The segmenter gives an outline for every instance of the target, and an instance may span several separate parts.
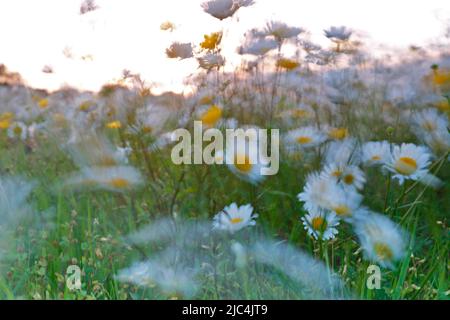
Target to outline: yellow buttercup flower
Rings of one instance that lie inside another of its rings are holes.
[[[200,43],[201,48],[208,50],[213,50],[220,44],[222,37],[222,33],[220,32],[215,32],[208,35],[204,35],[204,41]]]
[[[7,119],[3,120],[0,120],[0,129],[8,129],[10,127],[11,123],[11,121]]]

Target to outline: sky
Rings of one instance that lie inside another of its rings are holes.
[[[30,86],[54,90],[66,84],[84,90],[98,90],[103,84],[119,78],[124,68],[141,74],[143,78],[158,85],[160,91],[169,90],[180,92],[184,89],[183,79],[197,70],[197,62],[193,59],[178,61],[165,58],[165,49],[174,41],[200,43],[204,34],[222,30],[225,34],[224,53],[226,57],[235,55],[235,51],[247,30],[264,26],[269,20],[280,20],[292,25],[307,29],[313,41],[327,46],[327,40],[323,35],[323,30],[333,25],[344,25],[364,35],[370,44],[382,44],[396,49],[413,45],[421,46],[442,38],[444,31],[444,21],[450,21],[450,1],[446,0],[313,0],[255,0],[255,5],[240,9],[232,19],[220,21],[205,13],[200,6],[202,0],[97,0],[100,9],[83,15],[78,14],[81,0],[0,0],[0,63],[5,63],[10,70],[19,72]],[[168,20],[178,26],[173,33],[160,31],[160,24]],[[45,65],[51,65],[55,73],[49,74],[41,72]],[[71,52],[72,59],[63,54],[64,50]]]

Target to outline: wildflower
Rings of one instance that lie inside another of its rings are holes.
[[[333,141],[327,144],[324,154],[324,159],[325,163],[330,164],[335,164],[343,166],[349,164],[358,165],[361,159],[361,155],[355,139],[343,139],[345,140]]]
[[[266,24],[265,35],[270,35],[276,38],[280,42],[286,39],[292,38],[297,36],[304,31],[302,28],[288,26],[286,23],[278,21],[272,21]]]
[[[352,34],[352,31],[343,26],[337,27],[333,26],[328,29],[329,30],[324,30],[325,36],[331,40],[337,42],[341,42],[348,41]]]
[[[227,146],[225,153],[225,161],[230,171],[240,178],[254,184],[259,183],[265,176],[261,174],[263,167],[267,165],[260,151],[261,145],[258,143],[257,136],[251,137],[249,143],[237,143],[234,148]],[[220,156],[220,154],[216,156]]]
[[[197,58],[197,59],[201,68],[209,70],[213,68],[220,67],[224,65],[225,61],[224,57],[218,54],[209,53],[199,58]]]
[[[122,128],[122,123],[118,120],[114,121],[113,121],[106,124],[106,127],[110,129],[118,129]]]
[[[72,176],[66,181],[65,185],[71,187],[89,187],[117,192],[126,192],[142,184],[143,183],[143,179],[139,171],[130,166],[111,166],[107,167],[90,167],[82,168],[80,172]]]
[[[27,199],[31,193],[35,185],[34,183],[26,180],[22,177],[18,176],[0,176],[0,228],[7,224],[17,224],[25,215],[29,214],[31,209],[27,203]],[[6,231],[2,228],[2,232]]]
[[[304,227],[308,234],[316,239],[330,240],[334,238],[338,232],[336,228],[339,224],[339,220],[335,213],[327,211],[321,209],[317,209],[307,214],[303,217],[301,219],[303,222]]]
[[[364,172],[357,166],[353,165],[344,165],[330,164],[325,167],[323,174],[326,179],[334,180],[339,183],[345,188],[353,188],[357,190],[362,190],[366,181]]]
[[[204,41],[200,43],[201,48],[208,50],[214,50],[220,43],[222,39],[222,32],[215,32],[209,35],[204,35]]]
[[[220,20],[223,20],[227,18],[232,16],[236,11],[242,7],[246,7],[250,6],[254,4],[254,0],[209,0],[201,4],[204,11],[214,17]]]
[[[285,58],[280,58],[277,62],[276,64],[278,68],[284,69],[288,71],[291,71],[299,67],[300,65],[300,63],[294,60],[289,59]]]
[[[206,126],[211,128],[215,126],[221,118],[222,116],[222,110],[219,106],[215,105],[212,105],[205,110],[201,112],[197,112],[199,113],[199,120],[203,122],[201,123]]]
[[[258,216],[258,214],[253,213],[253,207],[249,204],[238,207],[236,203],[233,203],[226,207],[214,217],[213,226],[214,229],[223,230],[233,233],[242,229],[246,227],[257,225],[255,220]]]
[[[352,220],[357,214],[357,210],[360,208],[362,200],[362,196],[354,190],[345,190],[342,188],[332,188],[330,193],[325,195],[326,203],[325,208],[330,210],[334,212],[339,217],[343,218],[347,220]]]
[[[436,109],[426,109],[413,114],[413,121],[416,126],[422,130],[429,133],[434,132],[440,130],[445,130],[449,127],[449,123],[447,118],[443,115],[439,113]]]
[[[170,47],[166,49],[166,53],[167,57],[173,59],[178,58],[182,60],[194,57],[193,56],[193,48],[191,43],[183,43],[175,42],[170,45]]]
[[[391,150],[390,143],[386,141],[381,141],[379,142],[369,142],[365,143],[362,147],[362,160],[364,164],[371,165],[381,165],[386,163],[391,156]]]
[[[328,131],[328,136],[332,139],[337,140],[341,140],[345,139],[349,137],[349,133],[347,128],[343,127],[341,128],[330,128]]]
[[[385,166],[387,169],[394,173],[393,178],[397,178],[402,185],[405,179],[418,180],[425,174],[427,173],[430,162],[430,155],[427,149],[422,146],[417,146],[411,143],[404,143],[400,146],[394,146],[392,154],[388,162]]]
[[[405,254],[405,236],[401,228],[385,216],[370,212],[360,216],[354,223],[355,231],[367,258],[378,263],[383,267],[392,268],[394,267],[394,262],[401,259]]]
[[[119,281],[132,283],[136,285],[151,287],[158,286],[164,294],[172,297],[191,298],[195,295],[198,290],[198,284],[195,278],[198,271],[194,268],[180,267],[176,267],[168,264],[153,260],[149,260],[144,262],[136,263],[130,267],[119,271],[117,278]]]
[[[278,43],[276,40],[268,38],[262,38],[254,37],[245,44],[239,48],[238,52],[240,53],[238,54],[249,54],[257,56],[261,56],[278,47]]]
[[[315,147],[320,145],[326,141],[326,136],[321,131],[314,127],[305,127],[298,129],[292,130],[287,133],[285,137],[285,142],[290,145],[287,147],[293,148],[297,147],[304,148],[308,148]]]
[[[98,9],[99,7],[95,2],[95,0],[84,0],[81,5],[80,8],[80,15],[86,14],[86,13],[94,11]]]
[[[49,104],[49,100],[46,98],[42,98],[44,99],[40,99],[38,102],[38,104],[39,108],[44,109],[46,109],[47,108]]]
[[[13,139],[16,138],[18,138],[22,140],[22,141],[26,140],[28,132],[28,129],[26,125],[22,122],[15,122],[11,124],[8,129],[8,136]]]
[[[169,21],[164,21],[166,22],[161,23],[160,28],[160,30],[165,31],[169,31],[171,32],[175,30],[176,28],[176,27],[173,23]]]

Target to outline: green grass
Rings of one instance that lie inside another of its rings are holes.
[[[147,175],[146,186],[130,194],[117,194],[99,191],[73,192],[59,190],[55,186],[65,175],[76,169],[69,158],[48,141],[40,141],[40,146],[34,153],[27,152],[22,144],[11,145],[2,137],[0,163],[3,174],[21,174],[38,182],[30,200],[35,206],[35,220],[43,222],[41,227],[20,226],[9,244],[10,251],[2,261],[0,277],[0,299],[30,298],[35,299],[163,299],[171,298],[154,287],[143,288],[118,282],[115,277],[118,271],[143,258],[143,252],[124,243],[123,237],[158,218],[176,216],[191,220],[210,219],[225,206],[232,202],[252,204],[259,215],[256,232],[283,240],[323,261],[342,278],[352,298],[365,299],[448,299],[449,290],[448,275],[449,232],[448,225],[450,176],[449,163],[444,163],[439,169],[439,177],[447,183],[441,190],[433,190],[417,184],[408,194],[402,196],[402,188],[393,182],[389,191],[386,214],[408,231],[410,235],[407,255],[394,270],[382,269],[382,285],[380,290],[370,290],[366,288],[368,262],[364,260],[355,236],[348,225],[341,225],[338,237],[330,243],[318,243],[307,236],[299,218],[305,213],[296,197],[304,185],[305,174],[311,170],[309,165],[295,159],[282,158],[279,174],[269,178],[257,187],[237,179],[224,167],[202,166],[176,166],[172,164],[167,152],[149,153],[152,173],[139,153],[131,161]],[[245,272],[230,271],[232,262],[224,261],[216,267],[218,271],[217,279],[205,278],[196,299],[220,299],[301,298],[286,275],[268,267],[256,266]],[[376,211],[383,212],[386,194],[386,177],[369,168],[364,204]],[[71,292],[66,286],[66,268],[74,263],[83,270],[81,291]]]

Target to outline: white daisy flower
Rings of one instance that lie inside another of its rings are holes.
[[[248,226],[253,226],[257,224],[255,220],[259,215],[253,213],[253,207],[249,204],[238,207],[236,203],[233,203],[226,207],[214,217],[213,222],[213,228],[215,229],[227,231],[233,233],[242,229]]]
[[[353,165],[346,165],[328,164],[322,173],[325,179],[333,179],[337,182],[341,184],[345,188],[353,188],[358,190],[362,190],[366,181],[364,172],[357,166]]]
[[[415,113],[413,116],[413,122],[419,129],[429,133],[441,130],[447,131],[449,127],[449,123],[447,117],[442,114],[440,114],[437,110],[433,108],[429,108]]]
[[[170,45],[170,47],[166,49],[166,53],[167,57],[173,59],[178,58],[181,60],[191,58],[193,57],[193,48],[191,43],[183,43],[175,42]]]
[[[394,267],[394,262],[401,259],[405,255],[406,239],[404,232],[399,226],[383,215],[368,212],[357,219],[354,222],[355,231],[367,258],[378,263],[383,267],[392,268]]]
[[[334,194],[340,191],[336,182],[332,180],[326,179],[319,172],[315,172],[308,175],[305,186],[304,187],[303,192],[297,195],[298,200],[304,203],[304,208],[309,212],[317,210],[318,208],[325,209],[330,207],[329,200],[327,196],[329,194]]]
[[[325,163],[330,164],[345,165],[349,164],[358,165],[361,160],[361,153],[360,149],[357,144],[356,140],[352,138],[348,138],[341,141],[332,141],[327,144],[324,154],[324,159]]]
[[[18,122],[13,122],[9,127],[7,133],[8,137],[12,139],[15,139],[26,140],[28,133],[28,129],[25,123],[17,121]]]
[[[143,184],[143,178],[140,172],[132,166],[113,166],[111,167],[87,167],[80,170],[80,172],[67,179],[64,185],[70,187],[78,187],[100,189],[116,192],[126,192]]]
[[[333,211],[337,216],[347,220],[352,220],[357,214],[358,209],[361,207],[362,195],[351,189],[347,190],[337,187],[339,188],[333,188],[330,193],[326,194],[325,198],[326,200],[326,209]]]
[[[209,53],[201,57],[197,58],[198,61],[201,68],[208,70],[209,70],[216,67],[220,67],[224,65],[225,61],[224,57],[219,54]]]
[[[238,9],[242,7],[246,7],[250,6],[254,4],[254,0],[209,0],[201,4],[204,11],[214,17],[220,20],[223,20],[227,18],[232,16]]]
[[[337,27],[332,25],[329,29],[325,30],[324,31],[326,37],[333,41],[348,41],[352,34],[352,31],[348,29],[344,26]]]
[[[334,238],[338,232],[336,228],[339,224],[339,220],[335,213],[324,210],[319,209],[310,212],[300,219],[304,222],[303,223],[304,227],[308,234],[316,239],[330,240]]]
[[[390,159],[391,155],[391,150],[390,143],[386,141],[381,141],[379,142],[369,142],[365,143],[362,147],[362,159],[363,163],[370,166],[375,165],[381,165],[386,163]]]
[[[237,143],[233,151],[233,148],[226,148],[225,155],[225,161],[231,171],[237,176],[242,179],[254,184],[258,183],[263,180],[265,176],[261,174],[262,168],[267,165],[261,155],[259,151],[257,146],[252,143],[247,143],[241,144]],[[253,139],[257,139],[256,137]]]
[[[266,31],[266,35],[270,35],[275,37],[276,39],[280,41],[286,39],[292,38],[297,36],[304,31],[302,28],[289,26],[285,23],[280,21],[271,21],[267,23],[265,33]]]
[[[316,128],[309,126],[311,127],[306,127],[289,131],[285,136],[285,141],[289,149],[294,148],[310,148],[318,146],[327,140],[326,135]]]
[[[265,38],[252,37],[250,40],[238,49],[239,54],[248,54],[258,56],[262,56],[264,55],[271,50],[275,49],[278,47],[278,43],[275,39]]]
[[[411,143],[404,143],[400,146],[394,146],[392,154],[388,162],[385,166],[387,169],[394,173],[393,178],[397,178],[402,185],[405,179],[418,180],[425,174],[427,174],[431,156],[426,147],[416,145]]]
[[[435,154],[440,155],[444,154],[450,151],[450,135],[449,131],[446,129],[444,130],[438,130],[431,133],[421,135],[421,139]]]

